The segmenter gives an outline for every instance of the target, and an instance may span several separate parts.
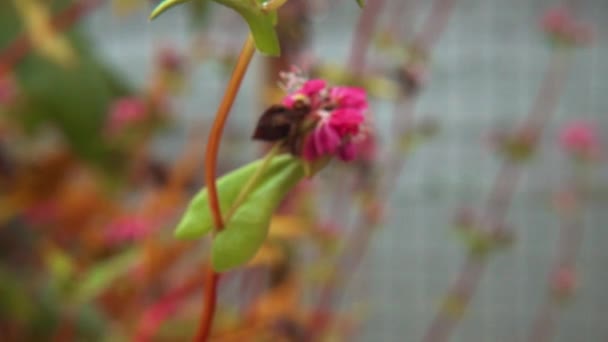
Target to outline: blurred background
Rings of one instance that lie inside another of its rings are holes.
[[[312,340],[397,341],[440,340],[428,337],[435,317],[444,313],[455,326],[450,341],[529,341],[539,316],[553,322],[543,328],[558,341],[603,341],[608,339],[608,298],[605,294],[608,266],[608,170],[605,163],[608,122],[608,1],[597,0],[572,1],[568,13],[594,29],[584,43],[552,31],[542,16],[561,3],[554,0],[369,1],[363,12],[354,1],[288,0],[281,16],[282,59],[255,56],[237,99],[223,139],[219,162],[221,174],[259,156],[262,145],[249,139],[259,114],[283,95],[277,90],[278,72],[296,64],[305,74],[368,87],[380,158],[356,165],[375,170],[363,180],[345,164],[333,163],[304,192],[305,200],[282,213],[270,234],[280,247],[223,279],[216,325],[216,340],[247,341],[263,336],[271,341],[306,341],[307,323],[329,276],[339,273],[331,266],[345,254],[343,243],[356,234],[361,183],[381,183],[373,198],[383,214],[365,248],[348,260],[362,258],[333,296],[332,329]],[[194,333],[200,307],[207,241],[178,242],[171,233],[190,196],[203,185],[203,157],[208,130],[248,28],[237,14],[215,3],[195,0],[171,10],[152,22],[147,19],[154,1],[17,1],[0,3],[0,340],[7,341],[157,341],[188,341]],[[486,211],[490,191],[504,165],[514,165],[520,173],[506,184],[515,191],[502,224],[509,226],[508,246],[477,258],[486,266],[469,305],[443,300],[468,258],[467,232],[473,211]],[[537,112],[548,113],[537,142],[510,133]],[[555,280],[555,260],[564,248],[574,256],[560,264],[573,272]],[[352,61],[357,39],[368,56],[363,66]],[[582,122],[578,138],[568,139],[567,128]],[[379,13],[361,24],[360,16],[376,7]],[[538,142],[530,157],[524,152]],[[364,42],[365,26],[372,39]],[[532,110],[539,97],[544,103]]]

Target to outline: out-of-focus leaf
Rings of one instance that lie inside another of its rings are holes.
[[[209,208],[207,188],[204,188],[192,199],[186,211],[176,229],[175,236],[180,239],[194,239],[199,238],[213,230],[213,220]],[[257,160],[229,173],[222,177],[217,181],[220,203],[220,207],[223,213],[229,210],[243,187],[254,174],[258,168],[262,164],[262,160]],[[274,157],[267,169],[261,177],[258,183],[259,187],[289,164],[294,159],[286,155]]]
[[[26,292],[26,288],[15,278],[11,272],[0,267],[0,317],[7,315],[8,316],[24,322],[30,319],[35,313],[35,305],[30,295]]]
[[[269,235],[274,238],[290,240],[298,239],[304,237],[307,232],[309,225],[301,217],[289,215],[275,215],[272,219],[270,225],[270,230]]]
[[[257,49],[264,54],[271,56],[276,56],[280,55],[280,47],[277,34],[274,27],[276,23],[276,11],[267,12],[262,10],[259,2],[255,0],[212,0],[216,2],[231,8],[240,14],[248,24],[251,33],[254,39]]]
[[[356,1],[359,6],[359,7],[363,8],[365,6],[366,2],[365,0],[356,0]]]
[[[124,16],[132,13],[147,4],[145,0],[111,0],[112,9],[115,14]]]
[[[177,5],[191,1],[192,0],[163,0],[155,7],[149,17],[150,21],[156,18],[163,13],[173,7]]]
[[[215,270],[221,272],[240,266],[254,257],[266,238],[271,218],[279,203],[293,186],[304,177],[304,171],[299,160],[291,157],[287,164],[277,172],[264,179],[237,209],[232,217],[226,224],[225,229],[218,233],[213,242],[212,249],[212,263]]]
[[[54,62],[64,67],[71,66],[76,62],[76,55],[74,50],[67,39],[58,33],[53,27],[51,21],[51,12],[44,2],[37,0],[14,0],[15,7],[24,22],[29,38],[34,46],[40,53]]]
[[[54,279],[61,283],[62,283],[68,279],[73,275],[75,268],[74,262],[73,261],[68,254],[64,253],[63,251],[56,247],[52,246],[47,251],[44,257],[45,261],[50,272]]]
[[[82,304],[95,298],[109,286],[118,278],[123,275],[132,268],[140,254],[138,249],[133,249],[116,256],[95,266],[81,277],[77,283],[71,298],[75,304]]]
[[[266,11],[262,9],[262,2],[257,0],[212,0],[218,3],[232,9],[241,15],[248,25],[255,42],[257,49],[264,54],[272,56],[276,56],[280,54],[280,48],[277,34],[274,27],[277,19],[276,11]],[[163,0],[152,12],[149,19],[154,19],[169,9],[179,4],[187,2],[192,0]]]
[[[110,149],[105,143],[102,133],[109,104],[114,98],[124,96],[131,91],[121,78],[103,65],[89,48],[91,42],[77,31],[70,31],[66,35],[79,57],[78,64],[71,68],[65,69],[37,54],[29,54],[13,69],[15,78],[19,84],[20,89],[25,101],[11,113],[11,119],[17,121],[30,133],[35,133],[39,127],[52,127],[58,130],[72,149],[78,156],[100,165],[112,162],[115,167],[106,169],[118,170],[115,161],[111,159]],[[21,32],[17,13],[11,2],[0,1],[0,46],[8,46]],[[67,0],[54,0],[52,4],[54,13],[63,9],[72,2]]]

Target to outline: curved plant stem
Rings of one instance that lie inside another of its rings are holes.
[[[52,20],[52,24],[58,32],[67,30],[105,1],[103,0],[84,0],[80,1],[76,1],[68,7],[56,15]],[[0,52],[0,76],[6,73],[23,59],[32,50],[32,44],[25,33],[20,35],[8,46]]]
[[[217,158],[224,127],[233,104],[245,74],[255,51],[253,38],[249,35],[242,48],[235,67],[221,103],[219,107],[209,135],[205,156],[205,181],[209,196],[209,204],[214,222],[215,232],[221,231],[224,226],[219,201],[216,182],[216,174]],[[217,286],[219,281],[220,275],[214,272],[210,265],[206,270],[207,274],[207,278],[204,295],[203,311],[195,341],[207,341],[210,334],[214,316],[217,296]]]
[[[222,231],[224,223],[222,217],[217,190],[216,181],[216,176],[217,158],[224,127],[233,104],[251,60],[255,51],[253,38],[249,35],[242,48],[235,67],[221,103],[216,114],[209,136],[205,156],[205,182],[209,195],[209,204],[213,219],[216,231]]]

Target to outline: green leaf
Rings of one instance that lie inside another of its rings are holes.
[[[266,177],[249,195],[246,199],[236,210],[230,221],[226,222],[226,228],[218,233],[213,242],[212,249],[212,263],[215,270],[220,273],[239,266],[250,260],[256,253],[266,238],[271,218],[276,208],[287,193],[304,175],[304,171],[299,160],[291,157],[288,163],[270,177]]]
[[[254,39],[256,47],[261,53],[272,56],[276,56],[280,55],[280,48],[277,34],[274,27],[276,20],[276,15],[275,11],[266,12],[261,9],[260,3],[254,0],[212,0],[218,3],[228,7],[234,10],[240,14],[248,24],[251,33]]]
[[[359,6],[359,7],[363,8],[365,5],[365,0],[356,0],[356,1]]]
[[[281,53],[277,34],[274,27],[276,23],[276,11],[266,11],[262,9],[261,2],[257,0],[211,0],[232,9],[241,15],[248,25],[251,33],[255,42],[256,48],[262,53],[271,56],[277,56]],[[172,7],[191,0],[164,0],[151,12],[150,19],[154,19]]]
[[[192,0],[163,0],[156,6],[152,12],[149,17],[150,20],[154,20],[156,18],[161,14],[173,7],[180,4],[191,1]]]
[[[140,254],[138,250],[130,250],[97,265],[85,274],[83,276],[74,291],[71,298],[75,304],[82,304],[95,298],[110,285],[116,279],[127,272],[134,264]]]
[[[213,222],[208,201],[208,193],[205,187],[192,199],[174,233],[175,237],[179,239],[194,239],[199,238],[213,230]],[[221,212],[225,213],[229,210],[243,187],[256,171],[258,167],[263,163],[261,159],[246,165],[223,176],[218,179],[217,183]],[[258,183],[259,187],[289,164],[294,159],[286,154],[272,159],[268,168],[261,177]]]

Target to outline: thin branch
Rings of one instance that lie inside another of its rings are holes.
[[[465,313],[480,281],[487,263],[488,255],[480,255],[470,251],[456,280],[448,290],[444,297],[443,305],[438,311],[430,325],[423,340],[427,342],[447,341],[460,319]],[[568,69],[568,54],[561,50],[554,52],[535,102],[527,118],[518,132],[533,132],[535,137],[539,137],[548,120],[555,111],[560,94],[564,86]],[[481,228],[493,235],[505,233],[509,228],[504,223],[518,180],[521,169],[520,165],[507,159],[502,164],[486,203],[479,223]],[[539,139],[535,139],[532,143],[537,144]]]

